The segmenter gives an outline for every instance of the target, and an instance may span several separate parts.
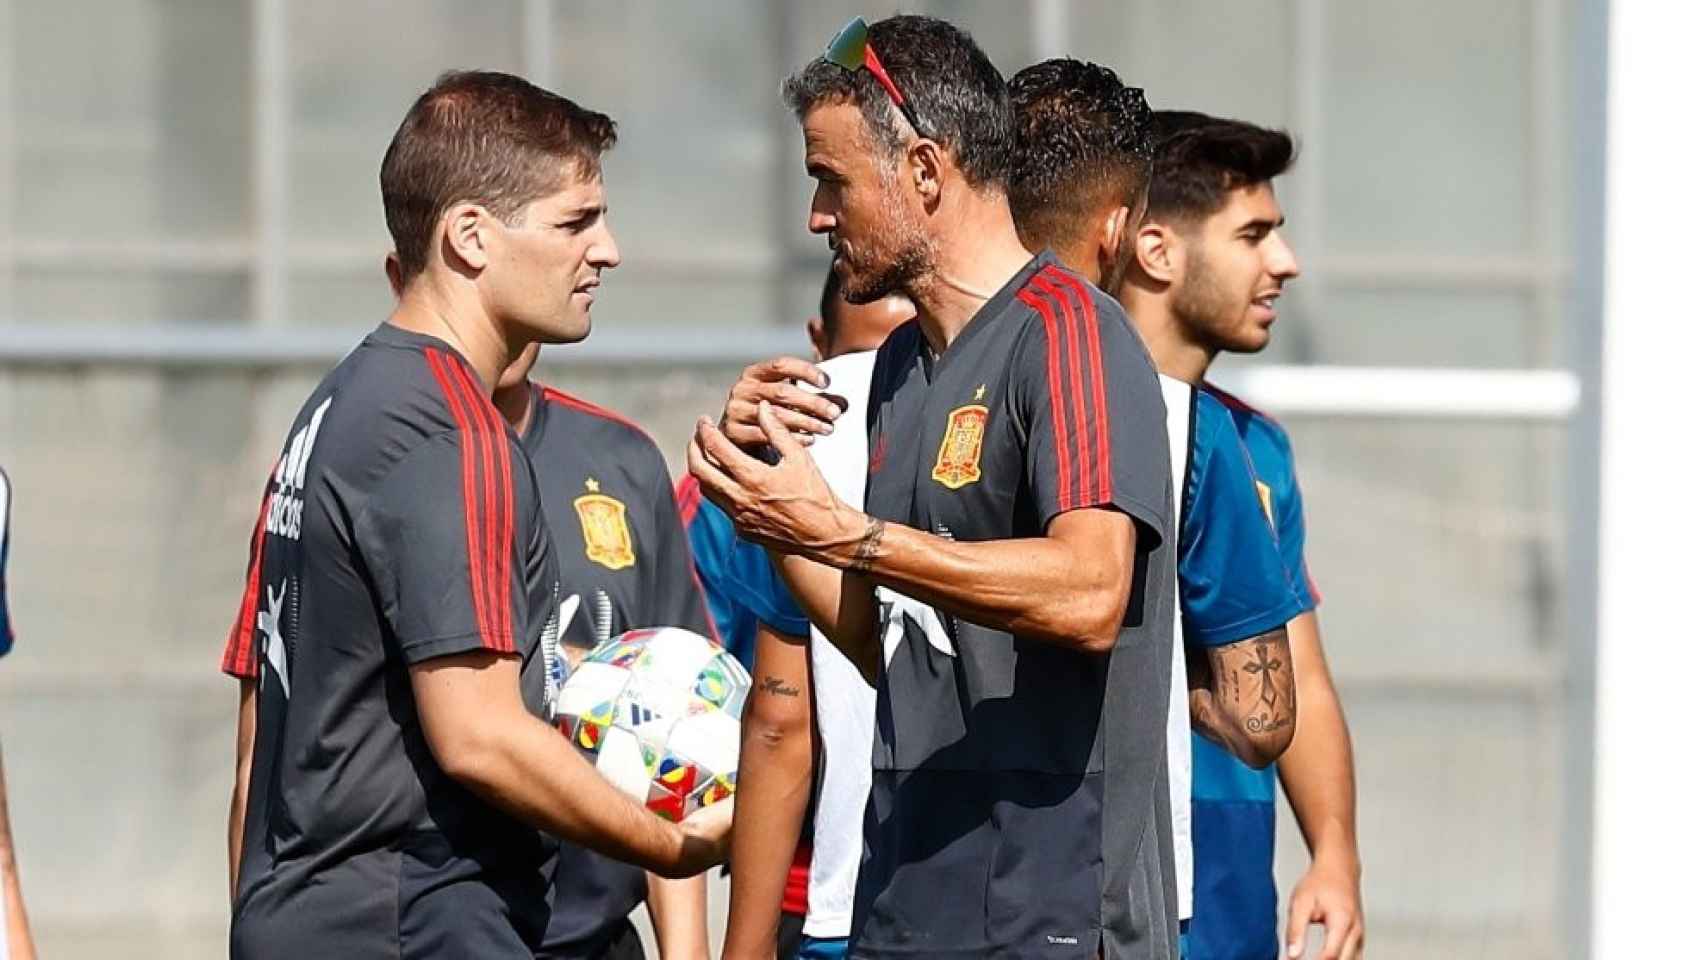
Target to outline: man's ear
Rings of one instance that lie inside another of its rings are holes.
[[[404,285],[399,257],[394,250],[387,253],[384,262],[384,271],[394,296],[400,299],[403,294]]]
[[[947,161],[946,151],[935,141],[920,138],[912,143],[907,149],[905,157],[906,172],[913,187],[918,193],[927,209],[934,209],[941,199]]]
[[[480,206],[464,202],[449,209],[440,220],[443,230],[443,248],[450,266],[457,269],[464,269],[477,273],[489,264],[489,214]]]
[[[1130,207],[1122,205],[1108,211],[1104,217],[1097,238],[1097,256],[1102,275],[1105,276],[1118,267],[1120,258],[1123,253],[1126,229],[1132,211]]]
[[[1164,284],[1175,283],[1183,275],[1185,254],[1183,240],[1172,228],[1151,221],[1141,224],[1135,233],[1133,262],[1140,271],[1152,281]]]

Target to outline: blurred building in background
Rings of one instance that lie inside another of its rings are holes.
[[[0,722],[25,889],[44,956],[212,956],[223,951],[226,914],[223,828],[231,781],[235,685],[216,673],[265,472],[301,399],[330,364],[388,311],[378,161],[407,104],[445,68],[477,66],[518,72],[618,119],[621,139],[604,170],[624,263],[602,287],[592,342],[547,354],[546,380],[626,412],[652,430],[678,472],[693,416],[715,410],[742,363],[779,350],[801,351],[828,252],[804,227],[809,193],[796,124],[777,97],[778,84],[851,15],[890,12],[861,4],[736,0],[716,4],[279,0],[0,0],[0,458],[16,484],[10,596],[19,646],[0,668]],[[1326,641],[1356,739],[1371,956],[1559,957],[1572,933],[1570,867],[1582,853],[1568,786],[1585,744],[1569,736],[1569,417],[1578,322],[1572,299],[1572,233],[1582,225],[1575,145],[1584,137],[1574,54],[1600,5],[1569,0],[1294,0],[1275,2],[970,1],[910,5],[965,25],[1006,72],[1062,52],[1112,65],[1158,107],[1199,109],[1289,128],[1302,142],[1298,168],[1278,186],[1305,273],[1283,298],[1275,342],[1257,364],[1229,360],[1223,377],[1284,415],[1299,455]],[[1293,831],[1281,842],[1281,903],[1303,862]],[[1334,376],[1338,367],[1422,368],[1422,375]]]

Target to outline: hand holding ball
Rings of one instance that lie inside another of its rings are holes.
[[[613,784],[665,819],[678,822],[701,808],[734,794],[740,742],[740,717],[752,684],[749,674],[733,656],[712,641],[679,627],[630,631],[591,650],[568,677],[556,700],[553,716],[559,728]]]

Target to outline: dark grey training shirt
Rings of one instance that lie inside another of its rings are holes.
[[[960,542],[1040,537],[1059,513],[1088,508],[1115,508],[1135,519],[1140,534],[1130,601],[1114,651],[1092,656],[969,623],[889,591],[878,591],[886,662],[879,688],[873,783],[853,922],[856,957],[1097,957],[1171,960],[1177,953],[1165,748],[1174,576],[1169,458],[1162,397],[1150,359],[1118,305],[1045,254],[1032,261],[980,310],[940,358],[932,361],[916,321],[900,327],[881,348],[872,385],[867,511]]]
[[[547,387],[535,386],[532,413],[522,439],[535,469],[544,510],[556,549],[565,598],[579,597],[573,620],[565,626],[565,644],[595,644],[635,628],[678,626],[713,638],[664,458],[644,431],[608,410]],[[555,870],[555,897],[551,923],[540,955],[565,960],[603,956],[604,948],[628,928],[627,915],[646,897],[645,871],[566,842],[561,845]]]
[[[320,383],[299,412],[268,483],[251,548],[245,591],[221,666],[228,674],[259,679],[257,723],[230,954],[237,958],[530,957],[545,931],[550,909],[544,867],[552,850],[539,833],[486,803],[446,776],[425,743],[408,673],[411,664],[485,648],[521,658],[523,703],[543,718],[546,695],[541,638],[556,636],[557,568],[529,461],[466,361],[443,341],[381,324]]]

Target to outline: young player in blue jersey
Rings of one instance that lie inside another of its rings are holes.
[[[1285,134],[1194,114],[1157,113],[1153,161],[1136,150],[1126,160],[1132,168],[1152,166],[1147,195],[1101,196],[1043,176],[1015,188],[1016,217],[1029,242],[1055,246],[1069,263],[1100,278],[1134,319],[1162,374],[1194,385],[1192,447],[1184,505],[1217,508],[1201,499],[1204,428],[1211,420],[1238,441],[1248,458],[1248,470],[1301,610],[1286,626],[1296,687],[1296,732],[1276,767],[1311,853],[1312,866],[1293,891],[1286,924],[1286,953],[1300,957],[1308,925],[1325,925],[1323,958],[1360,957],[1364,931],[1354,824],[1354,782],[1349,735],[1322,651],[1314,609],[1319,600],[1303,560],[1303,512],[1288,439],[1278,423],[1204,381],[1209,366],[1220,351],[1256,352],[1266,345],[1282,285],[1299,272],[1295,258],[1277,231],[1283,220],[1270,183],[1290,166],[1292,144]],[[1194,901],[1186,947],[1193,960],[1269,959],[1279,952],[1273,872],[1275,766],[1255,770],[1201,709],[1208,691],[1192,690],[1193,735],[1191,768]],[[1229,541],[1199,540],[1193,562],[1190,533],[1181,531],[1181,601],[1185,621],[1264,586],[1268,578],[1245,569],[1192,585],[1192,569],[1226,556]],[[1249,664],[1250,676],[1271,678],[1277,670],[1271,645]],[[1039,110],[1036,117],[1057,128],[1071,111]],[[1026,152],[1024,162],[1047,168],[1052,155]],[[1021,106],[1021,139],[1027,130]]]
[[[1349,732],[1326,662],[1314,609],[1320,598],[1307,572],[1303,507],[1289,440],[1280,424],[1206,382],[1209,365],[1222,352],[1253,353],[1267,346],[1281,288],[1300,271],[1296,260],[1278,231],[1284,220],[1271,183],[1289,168],[1294,148],[1287,134],[1236,121],[1176,112],[1158,114],[1158,142],[1147,211],[1135,235],[1127,285],[1135,317],[1163,372],[1202,386],[1227,406],[1246,445],[1283,552],[1310,609],[1289,625],[1298,692],[1298,726],[1293,743],[1273,769],[1250,770],[1201,737],[1195,743],[1194,815],[1199,823],[1198,886],[1211,910],[1194,923],[1189,945],[1206,958],[1272,955],[1277,944],[1269,919],[1278,908],[1273,876],[1274,789],[1277,773],[1311,853],[1311,867],[1292,891],[1284,943],[1288,956],[1301,956],[1308,925],[1325,925],[1324,958],[1360,957],[1364,938],[1355,825],[1354,773]]]
[[[3,764],[0,764],[0,960],[34,960],[35,955],[23,903],[10,827]],[[8,476],[0,469],[0,657],[11,651],[13,640],[7,604],[5,571],[9,546],[11,490]]]

